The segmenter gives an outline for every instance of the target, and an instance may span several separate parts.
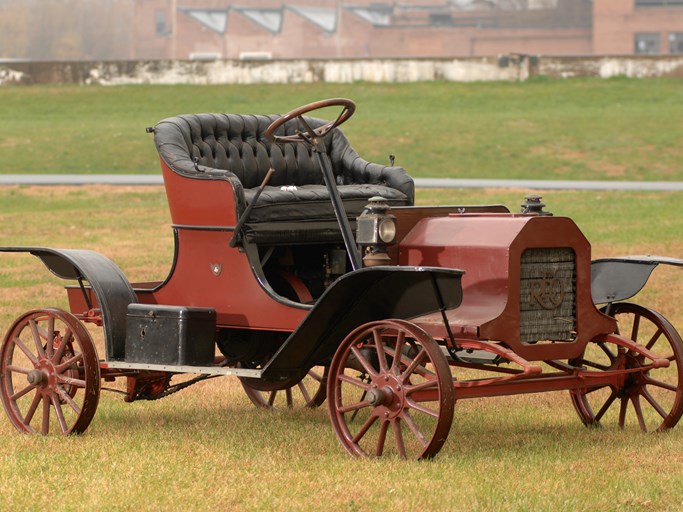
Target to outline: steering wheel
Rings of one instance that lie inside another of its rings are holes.
[[[265,138],[274,142],[302,142],[315,143],[315,139],[324,136],[334,128],[342,124],[352,116],[356,108],[355,104],[352,100],[343,98],[333,98],[315,102],[305,105],[293,110],[286,114],[279,117],[269,125],[265,132]],[[336,119],[314,129],[304,120],[302,116],[307,113],[319,109],[334,106],[339,106],[344,108]],[[304,131],[298,131],[293,135],[282,136],[273,134],[277,129],[287,122],[296,118],[303,125]]]

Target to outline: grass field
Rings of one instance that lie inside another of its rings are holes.
[[[13,430],[3,414],[0,420],[0,510],[50,509],[61,510],[312,510],[372,511],[398,508],[411,510],[554,511],[600,510],[619,511],[680,510],[683,506],[683,430],[680,426],[664,434],[644,434],[614,429],[592,430],[582,426],[565,392],[458,402],[450,438],[435,460],[419,463],[393,459],[357,460],[346,455],[333,433],[324,406],[318,409],[269,412],[252,407],[235,378],[211,380],[156,402],[124,403],[120,396],[105,392],[92,425],[85,435],[73,438],[21,436]],[[165,277],[172,258],[172,236],[162,187],[100,187],[0,187],[0,245],[39,245],[95,249],[114,259],[132,281]],[[549,211],[574,218],[593,244],[594,257],[631,253],[683,254],[680,193],[590,192],[545,192]],[[65,304],[63,283],[49,274],[35,257],[3,254],[0,275],[0,329],[3,333],[12,319],[29,308]],[[656,269],[650,284],[637,298],[665,314],[678,326],[683,326],[681,270]],[[503,203],[516,210],[525,191],[418,190],[420,204],[458,204]]]
[[[663,434],[583,428],[565,392],[459,401],[449,439],[435,460],[419,463],[394,459],[358,460],[346,455],[332,431],[325,409],[263,411],[251,406],[236,378],[210,380],[159,401],[125,404],[119,395],[104,392],[94,421],[85,435],[72,438],[20,436],[0,412],[0,510],[312,510],[369,511],[398,509],[504,511],[677,511],[683,509],[683,425]],[[0,87],[0,173],[42,173],[159,172],[152,138],[143,131],[165,116],[191,112],[279,113],[320,98],[342,96],[357,100],[359,110],[343,129],[364,158],[384,162],[390,152],[416,177],[681,180],[683,100],[680,80],[582,80],[552,81],[540,79],[525,83],[252,86]],[[0,187],[0,245],[33,245],[93,249],[113,259],[131,281],[164,279],[173,258],[173,240],[163,187]],[[634,253],[683,256],[681,193],[548,191],[543,194],[550,211],[573,218],[592,243],[593,258]],[[0,334],[20,313],[35,307],[66,306],[63,284],[30,255],[0,255]],[[683,271],[659,267],[637,301],[662,313],[683,330]],[[420,204],[467,204],[502,203],[517,211],[527,190],[418,190]]]
[[[0,173],[158,173],[158,163],[154,145],[144,129],[169,116],[195,112],[283,113],[305,103],[328,97],[350,97],[358,103],[357,114],[343,127],[353,145],[366,160],[386,162],[390,153],[415,177],[646,180],[680,180],[683,132],[683,88],[679,79],[548,80],[543,78],[521,83],[486,83],[346,84],[215,86],[136,86],[114,87],[50,86],[0,87]]]

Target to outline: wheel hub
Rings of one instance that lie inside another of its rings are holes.
[[[622,386],[619,390],[618,395],[620,398],[633,396],[640,393],[640,391],[645,383],[644,374],[645,372],[637,372],[635,373],[631,373],[626,376],[623,382]],[[643,366],[643,362],[640,357],[632,354],[626,355],[626,369],[633,369],[640,368]]]
[[[380,417],[389,418],[393,418],[400,414],[404,407],[405,403],[405,392],[404,387],[396,377],[392,375],[381,375],[373,382],[373,386],[368,392],[366,398],[371,405],[376,408],[376,412]]]
[[[48,375],[44,372],[38,369],[35,369],[28,372],[27,377],[27,381],[31,384],[37,386],[45,383],[48,379]]]
[[[30,384],[44,388],[54,383],[55,377],[57,372],[54,365],[49,359],[40,359],[36,368],[28,372],[27,376],[27,380]]]
[[[391,402],[393,394],[390,388],[372,388],[367,395],[367,399],[369,403],[373,406],[377,406],[384,405]]]

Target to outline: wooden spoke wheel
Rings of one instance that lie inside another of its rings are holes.
[[[661,431],[675,426],[683,413],[683,343],[677,331],[666,319],[656,312],[632,303],[614,303],[610,312],[617,320],[620,334],[629,338],[660,356],[670,360],[670,367],[653,369],[627,374],[618,385],[608,385],[571,391],[572,403],[583,423],[588,426],[597,426],[616,424],[622,429],[631,427],[646,431]],[[637,368],[649,363],[644,357],[611,344],[602,342],[589,344],[582,357],[572,363],[576,365],[599,370],[630,369]]]
[[[340,345],[332,361],[327,387],[329,412],[333,428],[344,448],[355,456],[380,456],[386,454],[395,454],[402,458],[419,459],[432,457],[441,449],[451,428],[455,402],[453,380],[447,360],[436,342],[418,326],[402,320],[385,320],[366,324],[353,331]]]
[[[33,310],[18,318],[7,332],[0,350],[0,395],[5,410],[13,426],[21,432],[46,434],[56,431],[65,435],[84,432],[91,422],[98,404],[100,388],[100,372],[97,352],[88,332],[80,321],[69,313],[56,309]]]
[[[290,387],[283,389],[264,391],[259,390],[251,386],[248,380],[241,379],[243,387],[248,397],[255,406],[266,408],[278,408],[285,407],[289,408],[300,407],[315,408],[321,405],[326,399],[326,386],[329,367],[313,367],[300,382]]]

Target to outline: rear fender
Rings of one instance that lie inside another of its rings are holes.
[[[87,281],[95,294],[101,313],[105,339],[106,360],[124,360],[127,306],[131,303],[138,302],[132,287],[118,266],[104,256],[96,252],[88,250],[55,249],[43,247],[0,247],[0,252],[8,252],[29,253],[39,258],[52,273],[58,277],[66,280]]]
[[[408,319],[437,311],[443,307],[447,309],[458,307],[462,301],[461,270],[430,267],[374,267],[362,269],[346,274],[333,283],[317,301],[315,306],[273,357],[264,369],[263,378],[276,380],[296,375],[315,365],[329,360],[345,337],[357,327],[368,322],[386,319]]]
[[[625,256],[593,260],[591,266],[591,289],[594,304],[602,304],[623,301],[635,296],[645,285],[654,269],[661,264],[683,267],[683,260],[660,256]]]

